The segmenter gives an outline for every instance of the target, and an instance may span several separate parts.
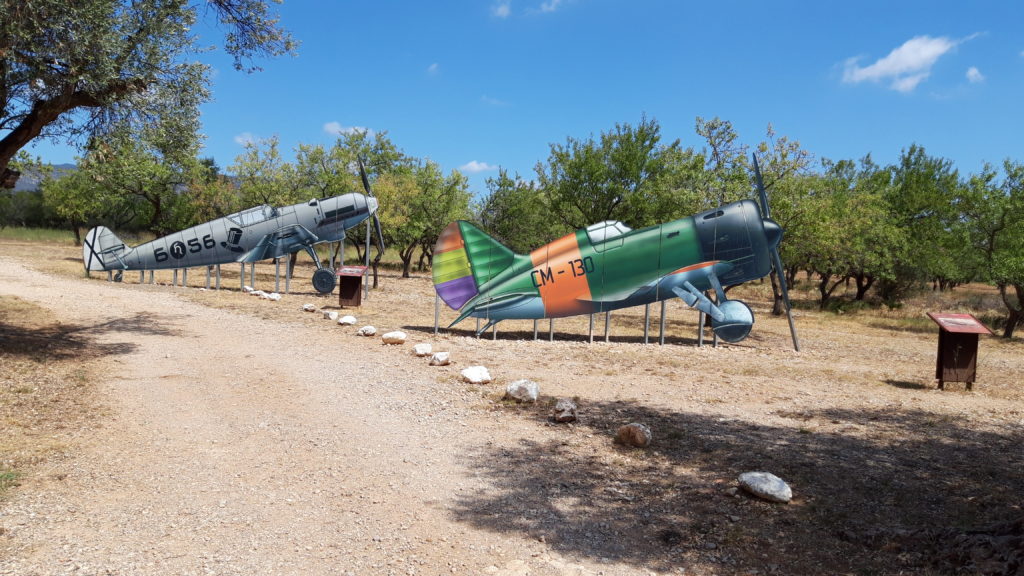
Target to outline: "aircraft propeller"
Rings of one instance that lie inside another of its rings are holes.
[[[378,252],[374,259],[374,265],[379,264],[380,261],[386,248],[384,243],[382,229],[377,210],[372,213],[376,236]],[[361,179],[365,190],[369,198],[375,198],[372,192],[362,158],[358,158],[358,163]]]
[[[795,350],[800,351],[799,340],[795,328],[785,277],[785,270],[776,244],[769,249],[772,261],[772,266],[778,280],[786,310],[788,321]],[[762,176],[756,156],[756,154],[752,154],[753,160],[756,182],[758,188],[762,217],[767,220],[771,217],[766,190],[764,186]]]

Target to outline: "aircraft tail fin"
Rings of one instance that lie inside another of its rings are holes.
[[[478,294],[481,286],[512,264],[517,254],[469,222],[463,221],[456,221],[449,224],[440,235],[435,245],[432,259],[433,281],[438,295],[449,307],[458,310],[468,301]]]
[[[90,230],[86,235],[83,241],[83,263],[87,271],[99,271],[125,269],[121,256],[130,249],[107,227],[99,226]]]

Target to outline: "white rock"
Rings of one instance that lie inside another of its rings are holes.
[[[367,325],[359,329],[357,333],[361,336],[365,336],[369,337],[375,335],[377,331],[375,327],[371,325]]]
[[[434,366],[445,366],[450,364],[450,352],[438,352],[433,354],[430,360],[429,365]]]
[[[339,317],[339,313],[336,311],[324,311],[323,314],[324,318],[333,321],[337,321]]]
[[[313,304],[309,303],[302,305],[302,310],[308,312],[315,312],[316,308],[317,307]]]
[[[424,357],[431,354],[432,350],[432,345],[429,343],[421,343],[413,346],[413,352],[416,356],[420,357]]]
[[[260,297],[264,296],[266,294],[264,291],[260,290],[253,290],[248,292],[250,296],[255,296]]]
[[[740,475],[738,479],[740,487],[755,496],[769,501],[781,503],[788,503],[792,498],[792,490],[782,479],[768,472],[748,472]]]
[[[269,300],[276,301],[280,301],[282,297],[281,294],[275,292],[273,293],[266,294],[265,298]]]
[[[571,399],[559,399],[554,407],[553,416],[554,421],[558,423],[564,423],[575,422],[577,419],[577,405]]]
[[[341,325],[353,325],[357,323],[357,319],[354,316],[348,315],[339,318],[337,322]]]
[[[536,382],[526,379],[521,379],[509,383],[506,388],[505,396],[520,402],[536,402],[539,394],[539,386]]]
[[[392,331],[382,335],[382,340],[384,344],[401,344],[405,343],[407,337],[406,333],[399,331]]]
[[[616,436],[616,440],[624,445],[636,447],[645,447],[650,444],[652,437],[650,428],[644,424],[640,423],[630,423],[619,428]]]
[[[242,290],[246,293],[250,293],[254,291],[254,288],[250,286],[246,285],[243,285]]]
[[[492,379],[486,367],[482,366],[472,366],[462,370],[461,373],[464,381],[475,384],[482,384],[491,382]]]

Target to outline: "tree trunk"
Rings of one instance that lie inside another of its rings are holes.
[[[863,301],[867,292],[871,288],[875,281],[875,277],[866,274],[860,273],[855,276],[856,286],[857,286],[855,300],[858,301]]]
[[[1013,286],[1017,299],[1016,307],[1011,303],[1005,284],[999,284],[999,291],[1003,301],[1008,310],[1008,314],[1003,333],[1002,338],[1007,339],[1012,338],[1016,327],[1024,320],[1024,284],[1014,284]]]
[[[75,246],[81,246],[82,242],[80,228],[78,224],[72,221],[70,226],[75,238],[74,243],[75,241]]]
[[[820,295],[819,310],[825,310],[827,302],[830,296],[830,293],[827,288],[827,287],[830,276],[823,274],[819,274],[820,278],[818,286],[819,294]]]
[[[399,255],[403,264],[403,269],[402,278],[411,278],[412,257],[418,244],[414,242],[399,251]]]
[[[779,285],[777,281],[776,273],[772,272],[770,275],[770,280],[773,293],[773,302],[772,315],[779,316],[783,314],[785,310],[782,293]]]

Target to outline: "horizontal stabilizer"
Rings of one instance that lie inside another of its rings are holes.
[[[101,225],[90,230],[83,240],[83,261],[85,269],[89,271],[122,270],[127,269],[123,257],[132,250],[109,229]]]

